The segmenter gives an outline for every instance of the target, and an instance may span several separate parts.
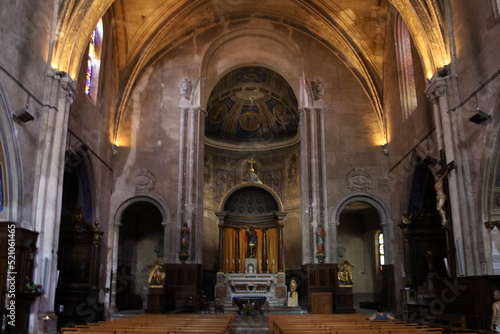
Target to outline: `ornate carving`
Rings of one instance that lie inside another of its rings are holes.
[[[139,169],[135,172],[133,182],[136,188],[136,191],[150,191],[155,188],[154,187],[155,183],[156,180],[154,176],[149,170],[145,169]]]
[[[354,168],[348,173],[347,178],[347,180],[349,185],[349,189],[354,190],[366,190],[371,188],[372,180],[372,178],[370,174],[363,168]]]
[[[192,89],[192,82],[189,80],[185,78],[183,78],[179,85],[179,95],[182,97],[187,98],[191,95]]]
[[[312,81],[311,84],[314,100],[319,100],[323,98],[325,92],[325,88],[323,83],[321,79],[317,78],[316,81]]]
[[[446,82],[445,79],[441,78],[435,78],[430,84],[426,90],[425,92],[432,103],[437,103],[438,99],[446,94],[447,88]]]

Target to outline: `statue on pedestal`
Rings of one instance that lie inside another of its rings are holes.
[[[247,246],[247,250],[246,257],[249,258],[256,258],[256,252],[258,240],[256,231],[253,229],[247,228],[246,233],[246,235],[248,239]]]
[[[165,269],[163,263],[157,260],[150,267],[149,280],[148,280],[150,287],[157,286],[163,286],[165,281],[166,275]]]
[[[350,264],[348,260],[343,260],[339,263],[338,270],[338,275],[337,273],[339,286],[352,286],[353,282],[352,269],[352,264]]]
[[[298,293],[296,292],[297,286],[297,284],[295,280],[293,278],[290,283],[288,297],[287,302],[287,306],[290,307],[297,307],[298,305]]]

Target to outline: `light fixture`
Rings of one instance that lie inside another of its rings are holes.
[[[24,108],[23,108],[13,113],[13,116],[17,119],[25,123],[30,121],[35,119],[34,118],[28,111],[27,108],[28,107]]]
[[[388,156],[389,153],[388,144],[386,143],[381,145],[384,155]]]
[[[474,115],[469,118],[469,122],[470,121],[474,123],[479,124],[487,120],[492,116],[482,111],[478,108],[476,108],[476,111]]]
[[[120,147],[118,143],[114,143],[116,144],[113,144],[112,149],[112,153],[113,157],[117,156],[119,148]]]

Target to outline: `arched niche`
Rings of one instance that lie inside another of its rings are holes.
[[[220,210],[217,214],[220,221],[219,262],[219,271],[227,273],[237,273],[241,272],[252,273],[275,273],[284,271],[283,238],[283,219],[286,214],[282,212],[282,204],[275,192],[270,188],[262,184],[256,183],[251,183],[237,186],[228,192],[221,204]]]

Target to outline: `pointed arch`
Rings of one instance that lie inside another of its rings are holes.
[[[18,152],[17,144],[12,117],[12,110],[5,90],[1,81],[0,84],[0,173],[0,182],[2,186],[0,190],[4,192],[1,194],[2,200],[0,211],[0,221],[12,221],[17,222],[19,219],[22,195],[21,178],[17,171],[22,170]]]

